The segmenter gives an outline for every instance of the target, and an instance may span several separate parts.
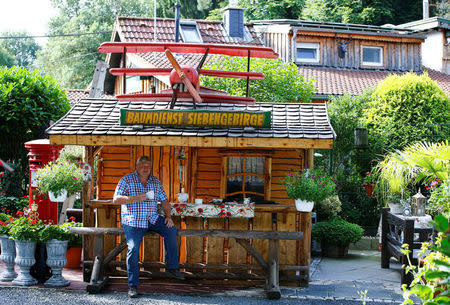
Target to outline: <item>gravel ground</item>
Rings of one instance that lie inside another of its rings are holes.
[[[222,296],[201,296],[166,294],[144,294],[135,299],[130,299],[125,292],[110,292],[101,294],[91,295],[83,291],[53,289],[4,287],[0,289],[0,295],[1,305],[15,305],[19,304],[42,305],[59,304],[70,305],[129,305],[179,305],[183,304],[202,305],[224,304],[229,305],[240,305],[247,304],[256,305],[291,304],[314,305],[352,305],[363,304],[361,300],[328,299],[320,298],[311,299],[309,298],[283,298],[279,300],[268,300],[260,297]],[[365,304],[370,305],[395,304],[391,302],[369,302]]]

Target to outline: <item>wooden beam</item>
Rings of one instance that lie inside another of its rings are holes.
[[[82,145],[87,146],[116,145],[133,145],[156,146],[175,146],[221,148],[290,148],[315,149],[332,149],[333,139],[311,139],[271,138],[239,138],[217,137],[193,137],[171,136],[109,136],[73,135],[49,135],[50,144],[59,145]]]

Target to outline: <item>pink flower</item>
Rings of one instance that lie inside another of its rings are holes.
[[[79,178],[76,177],[72,177],[76,180]]]
[[[438,183],[438,182],[439,181],[436,180],[432,181],[430,185],[432,188],[436,186]]]

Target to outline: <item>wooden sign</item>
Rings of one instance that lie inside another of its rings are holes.
[[[243,127],[270,128],[271,111],[261,112],[237,111],[220,111],[198,110],[140,110],[120,109],[120,119],[121,125],[145,125],[168,126],[177,126],[182,127],[187,126],[210,127],[219,127],[223,128],[230,127]]]

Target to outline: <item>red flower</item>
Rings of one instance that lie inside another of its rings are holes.
[[[225,208],[225,205],[219,205],[220,208]]]
[[[232,216],[231,212],[227,212],[227,216],[230,217]]]
[[[21,216],[23,216],[25,214],[21,211],[17,211],[16,215]]]
[[[75,221],[75,217],[73,216],[72,216],[68,219],[71,221]]]
[[[198,208],[198,212],[201,213],[203,213],[203,209],[202,208]]]
[[[5,193],[4,189],[3,191],[2,189],[1,193]]]
[[[32,226],[33,225],[37,223],[37,220],[35,219],[31,221]]]
[[[2,221],[0,221],[0,225],[3,226],[4,226],[6,225],[7,224]]]

